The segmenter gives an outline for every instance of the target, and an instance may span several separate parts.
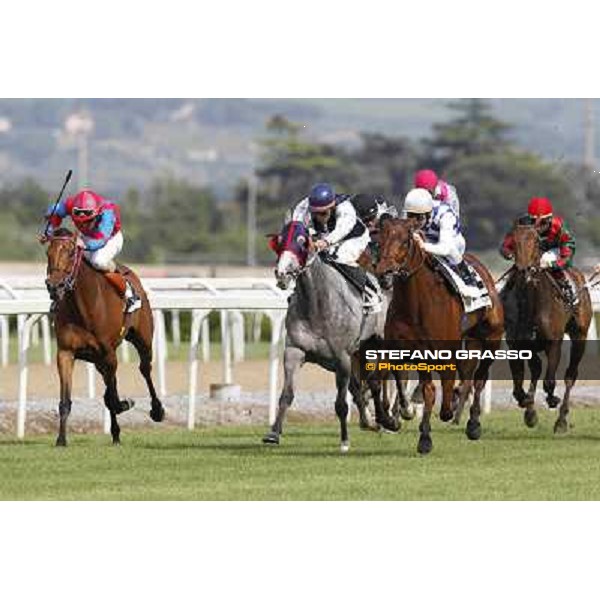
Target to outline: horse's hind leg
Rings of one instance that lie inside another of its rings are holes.
[[[571,390],[577,380],[578,374],[578,367],[585,351],[586,343],[586,333],[579,332],[578,335],[571,334],[571,345],[570,360],[565,375],[565,393],[559,411],[559,415],[554,427],[554,433],[566,433],[568,429],[568,422],[567,420],[570,408],[569,403]]]
[[[546,373],[543,386],[547,395],[546,400],[547,403],[550,408],[556,408],[561,402],[560,398],[554,395],[554,392],[556,384],[556,372],[560,361],[562,340],[552,339],[554,340],[549,341],[546,352],[548,361]]]
[[[156,392],[152,377],[152,333],[146,335],[136,329],[131,329],[126,339],[133,344],[137,351],[140,359],[139,369],[146,383],[151,399],[151,407],[150,416],[153,421],[158,422],[163,422],[165,415],[165,410]]]
[[[96,364],[97,370],[101,373],[106,387],[104,396],[105,404],[110,413],[111,421],[111,432],[113,444],[117,445],[120,444],[120,427],[117,420],[117,415],[130,409],[134,406],[133,401],[126,400],[121,402],[118,394],[116,373],[117,369],[117,360],[115,351],[110,351],[104,359]]]
[[[66,430],[67,422],[71,409],[72,403],[71,399],[72,387],[72,380],[74,361],[74,355],[71,351],[63,350],[59,350],[57,356],[57,363],[60,380],[60,393],[59,414],[60,418],[59,433],[56,443],[57,446],[67,446]]]
[[[264,444],[278,445],[284,422],[286,413],[294,398],[294,382],[296,373],[305,360],[305,353],[299,348],[289,346],[285,348],[284,357],[284,385],[280,397],[278,411],[274,422],[270,431],[264,436],[262,440]]]

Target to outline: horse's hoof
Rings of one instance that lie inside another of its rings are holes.
[[[410,421],[414,419],[416,414],[415,408],[411,405],[410,408],[400,408],[400,415],[402,419],[406,421]]]
[[[125,412],[132,409],[135,405],[135,402],[132,400],[124,400],[120,402],[120,404],[121,412]]]
[[[379,431],[379,427],[372,425],[369,423],[360,423],[359,427],[361,431],[366,431],[375,432]]]
[[[265,444],[270,445],[279,445],[280,441],[280,435],[274,432],[269,432],[262,438],[262,442]]]
[[[342,442],[340,446],[340,451],[342,454],[346,454],[348,453],[350,449],[350,445],[349,441],[344,441],[346,442]]]
[[[481,426],[479,422],[470,420],[467,423],[465,432],[468,439],[472,441],[478,441],[481,437]]]
[[[165,411],[163,407],[162,406],[158,409],[151,409],[150,414],[149,412],[151,419],[155,422],[161,422],[164,420],[165,416]]]
[[[524,421],[527,427],[534,428],[538,423],[538,417],[537,412],[533,409],[527,408],[524,413]]]
[[[386,433],[398,433],[400,429],[400,424],[389,418],[385,418],[378,421],[377,422],[378,427],[378,431]]]
[[[419,454],[424,455],[428,454],[431,452],[433,445],[431,437],[427,435],[422,434],[419,439],[418,445],[417,449]]]
[[[446,410],[442,408],[439,415],[441,421],[444,422],[448,422],[452,420],[454,416],[454,414],[452,410]]]
[[[56,441],[56,447],[67,447],[67,443],[66,439],[58,438]]]
[[[114,446],[120,446],[121,444],[120,439],[113,439],[112,444]]]
[[[560,398],[556,396],[548,396],[546,399],[547,404],[550,409],[554,409],[558,407],[561,402]]]
[[[554,433],[557,434],[566,434],[568,431],[568,423],[564,420],[558,419],[560,420],[557,420],[554,426]]]
[[[517,393],[513,393],[513,396],[517,403],[520,408],[524,408],[529,405],[528,395],[523,391],[524,392]]]
[[[400,428],[399,427],[393,428],[386,427],[382,425],[378,425],[377,432],[381,434],[394,435],[398,434],[400,430]]]

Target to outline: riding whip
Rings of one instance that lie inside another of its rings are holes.
[[[50,220],[54,215],[64,192],[71,178],[73,173],[72,169],[70,169],[67,174],[65,180],[57,198],[54,205],[52,210],[48,217],[47,217],[43,235],[45,237],[47,234]]]

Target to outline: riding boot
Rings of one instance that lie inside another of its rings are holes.
[[[565,274],[561,272],[560,276],[555,278],[560,288],[566,305],[570,308],[575,305],[575,298],[572,287]]]

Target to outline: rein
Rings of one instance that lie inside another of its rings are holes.
[[[62,283],[67,292],[73,291],[83,256],[83,248],[76,246],[75,251],[76,253],[70,271]],[[69,241],[74,238],[65,236],[63,237],[57,237],[53,238],[53,241]],[[59,269],[54,268],[50,268],[50,273]]]
[[[419,254],[420,261],[416,267],[411,271],[410,268],[410,263],[414,257],[418,252],[418,247],[414,239],[410,236],[408,244],[408,251],[406,256],[402,263],[395,270],[394,274],[404,280],[408,279],[414,275],[424,266],[425,260],[425,253],[421,251]]]

